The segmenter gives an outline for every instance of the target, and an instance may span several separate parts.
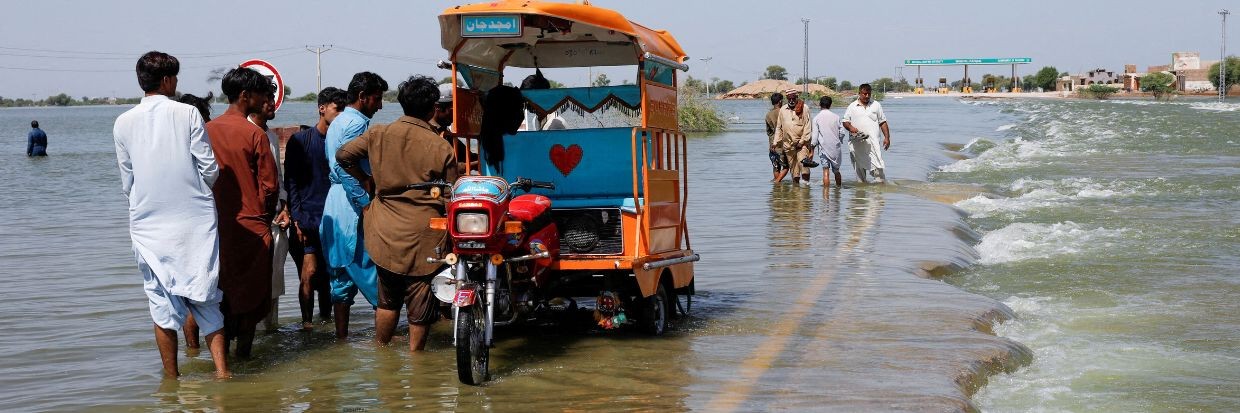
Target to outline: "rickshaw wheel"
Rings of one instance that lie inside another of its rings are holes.
[[[456,354],[458,377],[463,384],[478,385],[489,379],[489,349],[484,342],[485,322],[485,316],[482,305],[475,304],[460,312],[456,324],[457,331]]]
[[[668,303],[666,290],[660,282],[655,294],[649,297],[643,299],[642,312],[640,320],[641,329],[648,335],[657,336],[664,334],[668,325]]]

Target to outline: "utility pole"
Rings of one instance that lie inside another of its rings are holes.
[[[1217,13],[1222,16],[1221,29],[1221,52],[1219,78],[1219,102],[1223,102],[1226,96],[1227,88],[1225,73],[1227,65],[1226,48],[1226,18],[1229,12],[1226,8]]]
[[[706,67],[705,69],[706,75],[705,84],[706,82],[707,89],[706,91],[708,98],[711,96],[711,82],[709,66],[710,62],[714,57],[707,57],[699,59],[705,63]]]
[[[808,72],[809,45],[808,30],[809,19],[802,18],[804,29],[804,45],[803,68],[803,77],[806,81],[803,87],[802,94],[808,96],[809,91]]]
[[[306,50],[316,54],[316,88],[317,86],[316,94],[322,91],[321,80],[321,54],[331,50],[332,45],[320,45],[312,49],[310,46],[306,46]]]

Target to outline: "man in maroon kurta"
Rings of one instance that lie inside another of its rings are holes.
[[[236,68],[228,72],[221,80],[222,88],[230,103],[225,113],[208,123],[206,129],[220,168],[220,177],[213,189],[219,216],[218,223],[220,242],[220,273],[219,288],[225,293],[221,307],[225,320],[225,336],[227,340],[237,339],[236,354],[241,357],[249,357],[257,324],[265,317],[271,307],[271,223],[278,200],[278,174],[267,136],[260,128],[247,120],[248,115],[260,112],[264,104],[271,100],[275,88],[267,78],[252,69]]]

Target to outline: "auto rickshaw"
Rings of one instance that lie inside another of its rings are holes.
[[[593,299],[596,320],[604,329],[635,325],[651,335],[662,335],[677,312],[687,313],[694,290],[694,264],[700,257],[691,250],[685,213],[688,193],[687,141],[677,124],[677,71],[688,71],[687,57],[671,34],[633,23],[618,12],[588,4],[508,0],[447,8],[439,18],[442,46],[451,56],[443,67],[453,70],[454,143],[471,148],[463,152],[469,172],[452,185],[447,217],[436,224],[451,234],[453,253],[440,260],[452,268],[434,281],[437,298],[452,303],[459,378],[470,385],[489,379],[489,348],[493,346],[493,327],[515,323],[541,310],[574,308]],[[521,90],[530,128],[502,138],[503,161],[492,162],[487,146],[479,142],[484,103],[493,87],[522,80],[505,78],[505,68],[543,69],[626,65],[635,69],[632,84]],[[555,128],[543,127],[537,119],[574,115],[580,121]]]

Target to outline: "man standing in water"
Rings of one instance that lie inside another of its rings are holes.
[[[283,184],[285,175],[283,157],[280,150],[279,134],[269,128],[268,121],[275,119],[276,111],[274,97],[263,105],[262,111],[248,116],[249,121],[262,129],[268,139],[278,173],[279,199],[277,209],[277,214],[271,225],[273,258],[272,263],[272,273],[271,308],[269,313],[263,320],[263,324],[268,331],[276,330],[278,323],[278,304],[279,298],[284,292],[284,269],[289,249],[288,226],[292,223],[287,209],[288,201],[288,196]]]
[[[27,156],[47,156],[46,150],[47,146],[47,134],[39,128],[39,124],[37,120],[31,120],[31,126],[32,130],[28,133],[28,139]]]
[[[376,313],[376,341],[385,345],[391,341],[399,320],[399,311],[405,306],[409,328],[409,351],[424,350],[430,325],[439,319],[438,303],[431,291],[431,280],[443,264],[427,262],[427,258],[439,258],[445,248],[446,233],[430,228],[429,219],[442,216],[446,211],[443,199],[426,190],[406,190],[409,184],[437,181],[454,182],[458,177],[456,156],[452,146],[435,133],[430,123],[439,94],[435,81],[427,76],[413,76],[398,86],[398,98],[404,115],[392,124],[378,126],[344,145],[336,155],[339,165],[356,178],[365,180],[369,175],[359,167],[359,163],[373,155],[374,193],[381,194],[365,212],[364,227],[367,249],[377,265],[379,301]]]
[[[220,240],[220,287],[225,294],[221,307],[225,316],[226,340],[237,339],[236,356],[250,357],[256,326],[271,310],[272,238],[271,226],[279,198],[278,170],[266,133],[246,118],[252,114],[261,114],[264,106],[274,97],[275,86],[268,78],[249,68],[233,68],[221,78],[222,89],[230,104],[224,113],[207,124],[207,133],[212,137],[211,144],[220,166],[220,179],[213,188],[219,216]]]
[[[363,185],[370,186],[371,180],[362,181],[347,173],[337,162],[336,153],[345,144],[361,135],[369,126],[371,119],[378,110],[382,109],[382,94],[389,89],[386,81],[376,74],[368,72],[354,74],[347,91],[349,104],[327,128],[325,154],[329,167],[329,178],[332,184],[327,195],[320,229],[321,241],[328,266],[334,307],[337,338],[346,338],[348,334],[349,310],[359,289],[371,304],[378,304],[377,278],[375,265],[364,247],[364,237],[361,231],[361,213],[372,200]],[[370,164],[364,160],[357,166],[369,176]]]
[[[885,183],[885,164],[881,154],[881,150],[889,150],[890,144],[890,134],[886,119],[880,103],[871,100],[872,87],[868,84],[862,84],[858,89],[858,99],[849,105],[842,119],[843,125],[852,135],[849,143],[850,157],[859,179],[863,182],[869,182],[869,178],[873,177],[877,182]],[[880,150],[878,136],[880,129],[883,135],[882,145]]]
[[[313,329],[312,318],[315,293],[318,292],[320,317],[325,320],[331,317],[330,293],[327,282],[327,268],[319,239],[319,228],[323,213],[324,203],[331,185],[328,177],[329,169],[325,149],[326,134],[330,125],[347,105],[346,92],[334,87],[327,87],[318,94],[319,119],[315,126],[296,133],[286,143],[285,180],[284,184],[289,196],[289,207],[295,223],[295,232],[290,239],[290,249],[299,273],[300,284],[298,295],[302,319],[302,329]]]
[[[824,190],[830,187],[830,180],[829,173],[834,175],[837,189],[842,186],[842,179],[840,171],[844,130],[841,124],[841,118],[830,111],[832,103],[832,97],[824,96],[819,99],[820,112],[814,117],[812,127],[812,147],[818,148],[822,161]]]
[[[809,116],[805,112],[804,104],[799,98],[799,92],[794,89],[787,89],[784,93],[788,103],[780,112],[776,138],[784,153],[794,184],[799,184],[803,179],[808,185],[809,175],[809,168],[802,164],[802,160],[807,158],[810,151],[806,150],[810,143],[810,133]]]
[[[220,172],[200,114],[194,107],[171,101],[178,83],[179,63],[173,56],[153,51],[141,56],[136,65],[138,83],[145,93],[141,103],[118,117],[114,126],[114,143],[121,174],[122,188],[129,202],[130,228],[133,252],[144,278],[143,282],[165,377],[179,376],[177,357],[177,331],[192,314],[207,333],[206,340],[219,378],[228,377],[223,317],[219,304],[223,294],[218,287],[220,271],[220,251],[215,200],[212,190]]]
[[[784,155],[776,140],[777,136],[780,112],[784,98],[782,94],[777,92],[770,96],[770,100],[772,107],[765,117],[766,130],[768,138],[769,154],[768,154],[773,170],[773,177],[772,182],[779,182],[788,174],[788,161]]]

